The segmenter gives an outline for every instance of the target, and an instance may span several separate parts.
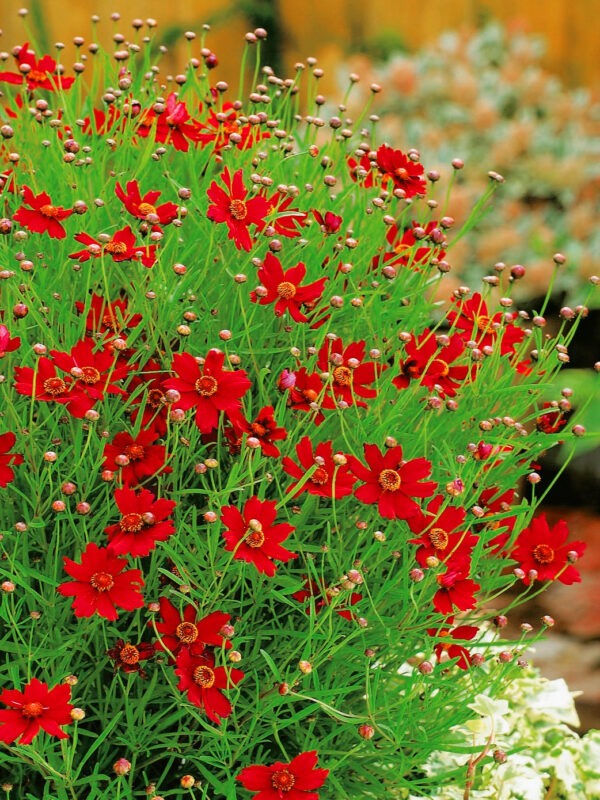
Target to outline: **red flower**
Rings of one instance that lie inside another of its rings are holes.
[[[162,445],[152,444],[160,435],[154,430],[139,431],[135,439],[127,432],[120,432],[115,435],[112,442],[105,445],[103,453],[104,459],[101,469],[114,471],[120,469],[122,482],[126,485],[134,486],[151,476],[173,472],[172,468],[165,465],[166,459],[166,448]]]
[[[365,188],[371,188],[376,182],[377,173],[373,169],[373,164],[367,155],[362,155],[359,161],[352,157],[348,157],[347,161],[351,177],[353,181],[358,182]]]
[[[498,495],[498,487],[492,487],[483,491],[479,498],[479,504],[485,511],[483,520],[499,514],[505,514],[510,511],[511,505],[514,501],[514,490],[510,489]],[[517,516],[504,516],[503,518],[491,521],[487,521],[476,529],[489,529],[499,533],[486,544],[492,548],[492,552],[501,551],[509,539],[517,521]]]
[[[313,210],[313,215],[321,227],[322,232],[328,235],[336,233],[340,230],[343,219],[341,216],[333,214],[332,212],[326,212],[324,216],[314,208]]]
[[[93,293],[85,322],[86,330],[91,333],[105,333],[109,332],[118,335],[125,329],[137,326],[143,318],[141,314],[128,315],[128,299],[121,299],[111,302],[106,300],[101,296]],[[85,302],[77,301],[75,305],[78,312],[83,314],[86,306]]]
[[[462,611],[475,608],[476,603],[474,595],[481,587],[469,577],[470,569],[470,561],[466,560],[459,562],[451,562],[447,564],[446,572],[436,576],[439,587],[433,598],[433,603],[436,610],[447,617],[453,613],[453,606]]]
[[[392,246],[395,257],[388,262],[392,265],[400,264],[404,266],[410,266],[415,269],[428,265],[433,259],[442,260],[446,254],[444,247],[447,241],[434,220],[424,225],[413,219],[412,227],[405,230],[398,241],[400,230],[396,225],[391,225],[385,238]],[[426,236],[418,239],[413,231],[419,227],[424,229]],[[418,242],[425,242],[428,238],[434,246],[422,245],[415,248]]]
[[[529,585],[530,581],[528,574],[531,570],[537,571],[537,579],[541,581],[552,581],[558,578],[561,583],[568,585],[581,581],[579,572],[570,562],[568,553],[573,551],[579,559],[584,553],[587,545],[581,541],[567,542],[569,531],[565,521],[560,520],[550,529],[544,513],[536,518],[531,520],[530,526],[521,532],[515,542],[510,555],[520,566],[527,576],[523,581],[524,585]]]
[[[141,678],[147,678],[146,674],[140,662],[151,658],[154,654],[154,649],[152,644],[143,642],[136,645],[126,642],[122,639],[118,639],[113,647],[106,651],[106,655],[113,661],[114,673],[121,669],[126,673],[139,673]]]
[[[322,787],[329,773],[328,769],[317,769],[316,765],[318,761],[317,751],[303,753],[297,756],[289,763],[276,762],[270,766],[254,765],[244,768],[237,778],[246,789],[257,793],[254,800],[318,800],[318,795],[314,790]]]
[[[319,350],[317,365],[322,372],[331,372],[330,388],[335,397],[351,405],[356,401],[356,405],[366,407],[366,403],[355,399],[359,397],[372,398],[377,396],[377,390],[368,387],[386,367],[370,362],[362,363],[365,353],[365,341],[353,342],[344,348],[342,339],[338,337],[333,341],[326,339]]]
[[[429,502],[426,514],[421,509],[407,521],[412,534],[421,534],[417,537],[408,541],[419,546],[416,552],[416,559],[421,566],[427,566],[427,558],[434,557],[442,561],[447,561],[452,559],[463,560],[470,557],[472,550],[479,538],[475,535],[456,529],[464,523],[466,513],[464,509],[448,506],[440,512],[440,507],[444,501],[443,496],[438,495]]]
[[[117,555],[129,555],[133,557],[142,557],[147,555],[154,549],[157,541],[165,541],[175,533],[173,520],[167,520],[177,505],[174,501],[162,499],[155,500],[155,496],[149,491],[143,488],[138,494],[133,490],[126,487],[115,490],[115,501],[122,517],[119,523],[104,528],[109,540],[109,549]]]
[[[21,341],[20,337],[11,338],[9,330],[4,324],[0,324],[0,358],[3,358],[8,352],[12,352],[16,350],[20,347]]]
[[[318,404],[319,408],[330,409],[336,407],[333,399],[325,393],[325,385],[318,373],[308,373],[306,368],[302,367],[296,372],[283,371],[278,383],[280,389],[288,391],[287,405],[293,409],[299,410],[309,413],[315,412],[314,404]],[[316,410],[314,422],[318,427],[324,420],[324,416],[320,410]]]
[[[7,484],[14,480],[14,472],[11,467],[21,465],[24,461],[23,455],[9,452],[14,446],[16,441],[16,436],[14,432],[6,432],[0,436],[0,488],[6,488]]]
[[[500,347],[501,355],[515,355],[515,347],[522,342],[525,336],[524,332],[511,323],[503,323],[504,315],[499,312],[490,317],[487,305],[479,293],[475,293],[472,298],[466,300],[462,298],[452,298],[459,311],[449,310],[447,317],[450,323],[458,329],[460,335],[465,341],[475,340],[479,349],[485,346],[493,346],[500,332],[502,332]]]
[[[230,371],[222,370],[226,354],[216,349],[210,349],[202,367],[190,353],[174,354],[171,367],[178,377],[166,379],[163,384],[165,388],[178,390],[182,398],[174,404],[176,408],[187,410],[196,407],[195,424],[204,435],[218,428],[219,414],[222,410],[232,422],[236,423],[240,416],[241,398],[252,386],[244,370]]]
[[[426,195],[426,184],[423,178],[424,168],[420,163],[412,161],[401,151],[382,144],[377,151],[377,166],[384,177],[392,180],[395,188],[403,189],[406,198],[411,198],[418,194]]]
[[[131,368],[125,364],[119,362],[114,352],[103,346],[99,348],[90,338],[78,341],[71,349],[69,354],[54,350],[49,351],[56,365],[60,370],[73,376],[76,380],[73,388],[80,393],[85,394],[94,401],[104,400],[104,393],[126,395],[126,391],[117,386],[115,382],[127,376]]]
[[[176,150],[187,152],[189,148],[189,142],[198,142],[200,133],[199,123],[191,118],[184,102],[179,101],[175,93],[171,93],[167,98],[164,111],[158,114],[153,110],[146,110],[135,133],[147,138],[150,133],[155,122],[155,141],[161,143],[171,143]]]
[[[268,226],[273,229],[275,235],[282,236],[289,238],[294,238],[300,235],[300,228],[304,227],[308,215],[298,209],[290,207],[295,198],[276,192],[272,197],[267,200],[269,208],[268,212],[270,217]],[[273,213],[278,216],[272,217]]]
[[[366,483],[355,490],[354,495],[362,502],[368,504],[378,504],[379,515],[391,519],[408,519],[421,509],[413,498],[431,497],[438,485],[432,481],[422,481],[431,474],[431,462],[422,457],[407,461],[402,460],[402,446],[391,447],[383,454],[375,444],[364,444],[364,454],[368,467],[364,466],[356,457],[348,456],[349,467],[356,478]]]
[[[182,616],[167,598],[163,596],[159,599],[160,607],[160,612],[163,622],[156,622],[156,630],[160,635],[154,645],[154,649],[168,651],[174,656],[178,655],[182,649],[188,649],[192,655],[201,655],[206,647],[231,648],[231,642],[222,635],[221,631],[224,625],[229,623],[230,615],[220,611],[213,612],[205,617],[198,619],[196,608],[192,605],[186,605]]]
[[[304,304],[313,304],[321,298],[327,278],[323,278],[304,286],[300,285],[306,274],[306,267],[302,262],[284,271],[279,260],[269,252],[264,259],[263,266],[258,269],[258,277],[263,287],[267,290],[266,294],[258,294],[255,290],[251,294],[251,301],[263,305],[275,302],[274,312],[277,317],[282,316],[287,310],[295,322],[308,322],[307,318],[299,309]]]
[[[50,238],[62,239],[66,237],[66,232],[60,222],[67,218],[73,213],[73,209],[66,209],[52,205],[50,197],[45,191],[35,196],[29,187],[23,186],[23,204],[12,217],[22,226],[35,233],[43,233],[47,232]]]
[[[59,89],[68,90],[74,82],[74,77],[64,77],[57,72],[57,64],[50,56],[45,55],[38,60],[34,52],[28,49],[28,41],[22,47],[18,49],[15,55],[19,72],[15,73],[9,72],[0,72],[0,82],[5,82],[15,85],[26,83],[28,90],[41,89],[52,91]]]
[[[0,702],[8,707],[0,711],[0,741],[8,745],[20,737],[18,743],[22,745],[30,744],[42,729],[51,736],[61,739],[69,737],[60,727],[72,723],[70,712],[73,706],[69,703],[71,688],[68,684],[59,684],[51,689],[34,677],[25,687],[23,692],[16,689],[4,689],[0,695]]]
[[[552,409],[545,411],[536,420],[536,429],[540,432],[548,434],[553,434],[557,433],[566,425],[567,417],[563,415],[560,409],[547,402],[543,402],[543,409]],[[0,351],[2,349],[0,343]]]
[[[108,253],[115,262],[138,260],[147,268],[151,268],[156,260],[156,245],[135,245],[135,235],[129,225],[115,233],[110,241],[102,244],[85,233],[78,234],[74,237],[76,241],[86,245],[86,249],[69,254],[69,258],[75,259],[82,264],[92,258],[98,258]]]
[[[344,462],[336,464],[334,460],[332,441],[318,443],[314,455],[311,441],[308,436],[304,436],[296,446],[296,452],[300,466],[295,463],[290,457],[285,457],[282,462],[283,470],[297,480],[285,491],[294,493],[294,498],[305,491],[315,495],[338,500],[351,494],[353,485],[356,479],[349,471],[348,466]],[[308,472],[310,472],[309,480],[303,480]],[[304,484],[297,489],[300,480]]]
[[[167,202],[160,205],[156,205],[161,193],[160,191],[150,191],[141,196],[139,186],[137,180],[127,181],[125,193],[119,183],[116,184],[115,192],[117,196],[131,215],[139,219],[146,220],[149,214],[158,217],[158,220],[152,220],[153,224],[157,222],[162,225],[167,225],[177,218],[179,209],[175,203]]]
[[[178,689],[183,692],[187,692],[187,699],[194,705],[203,709],[208,717],[217,724],[221,724],[222,719],[227,718],[232,712],[231,704],[221,691],[236,685],[243,679],[244,673],[240,670],[232,668],[215,667],[214,656],[207,652],[197,656],[192,655],[187,649],[182,649],[177,657],[177,664],[175,672],[179,677]]]
[[[274,410],[272,406],[265,406],[258,413],[254,421],[250,423],[243,418],[236,423],[241,431],[246,433],[251,437],[258,439],[263,455],[271,457],[280,457],[280,451],[274,442],[278,440],[283,440],[287,438],[287,432],[285,428],[278,426],[274,416]]]
[[[225,192],[214,180],[206,193],[213,204],[208,207],[208,218],[212,221],[218,223],[226,223],[229,230],[229,238],[233,240],[238,249],[251,250],[253,244],[249,231],[249,226],[253,224],[261,228],[270,209],[264,197],[258,196],[247,199],[248,191],[244,187],[241,168],[232,177],[226,167],[220,177],[227,188]]]
[[[95,400],[90,399],[87,395],[75,393],[74,389],[76,384],[70,376],[61,377],[57,372],[55,363],[49,358],[43,356],[38,359],[36,370],[30,367],[15,367],[15,389],[17,393],[31,397],[44,402],[56,402],[64,405],[70,414],[77,418],[83,418],[85,414],[94,404]]]
[[[393,384],[399,389],[407,389],[412,379],[418,380],[420,384],[432,390],[439,386],[438,392],[442,397],[446,396],[454,397],[459,386],[468,377],[470,368],[468,365],[456,365],[452,364],[462,355],[465,348],[463,341],[458,334],[453,335],[446,346],[440,347],[435,336],[426,328],[416,339],[413,337],[405,346],[406,358],[400,361],[400,374],[393,379]]]
[[[89,543],[81,555],[81,564],[63,556],[65,570],[75,581],[62,583],[57,589],[62,596],[71,596],[75,598],[71,606],[79,618],[92,617],[96,612],[101,617],[113,621],[118,618],[117,607],[129,611],[143,607],[144,601],[141,589],[144,585],[141,571],[137,569],[125,570],[127,560],[119,557],[109,550],[100,548],[94,543]]]
[[[316,615],[320,610],[331,603],[333,598],[340,596],[339,590],[334,593],[324,582],[321,587],[314,581],[306,579],[304,584],[305,588],[292,594],[294,599],[303,604],[312,598]],[[343,599],[341,603],[335,603],[335,610],[338,615],[348,620],[352,620],[356,616],[346,607],[355,605],[362,599],[362,595],[352,592],[347,598],[342,595]],[[310,602],[306,609],[306,614],[310,614],[311,608]]]
[[[434,629],[428,631],[429,635],[446,640],[435,645],[434,650],[437,661],[441,664],[442,654],[446,654],[448,660],[452,660],[457,659],[456,666],[464,670],[468,669],[471,663],[472,658],[470,652],[462,645],[457,643],[460,641],[470,641],[478,634],[479,630],[476,626],[459,626],[451,630],[447,629],[438,630]]]
[[[130,419],[133,426],[141,412],[142,416],[141,428],[145,429],[151,427],[161,436],[165,436],[168,428],[167,422],[170,408],[170,402],[167,398],[163,384],[167,374],[163,372],[160,363],[150,359],[133,377],[129,386],[130,394],[129,403],[136,406],[132,411]],[[145,387],[143,392],[136,391],[141,387]]]
[[[261,500],[254,496],[245,502],[243,513],[234,506],[222,507],[220,520],[227,529],[222,533],[226,542],[225,551],[234,552],[234,559],[253,563],[258,572],[273,578],[277,568],[273,561],[287,562],[298,555],[282,547],[281,543],[296,529],[288,523],[274,524],[277,514],[275,501]]]

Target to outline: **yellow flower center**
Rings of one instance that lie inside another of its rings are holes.
[[[246,218],[247,214],[247,208],[246,204],[243,200],[237,199],[233,199],[230,203],[229,207],[229,211],[231,216],[238,220],[242,220]]]
[[[276,790],[287,793],[292,789],[295,783],[295,776],[287,769],[282,769],[274,772],[271,777],[272,786]]]
[[[60,394],[66,391],[67,387],[65,382],[61,378],[55,377],[47,379],[43,382],[43,387],[45,392],[50,395],[55,396]]]
[[[195,624],[186,621],[179,624],[176,629],[176,636],[183,644],[191,644],[197,640],[199,633]]]
[[[534,549],[532,554],[535,561],[540,564],[545,565],[554,562],[555,552],[549,545],[545,544],[538,544]]]
[[[437,527],[431,529],[428,533],[428,537],[433,547],[437,550],[444,550],[447,548],[449,541],[448,533],[442,528]]]
[[[120,660],[124,663],[129,665],[133,665],[139,662],[140,658],[140,654],[138,648],[128,643],[121,649],[120,654]]]
[[[350,368],[345,366],[340,366],[334,369],[333,374],[334,381],[340,386],[347,386],[351,384],[352,380],[352,372]]]
[[[397,471],[390,469],[385,469],[380,474],[378,480],[381,487],[386,491],[395,492],[401,487],[401,476]]]
[[[216,379],[208,375],[202,377],[195,381],[195,389],[202,397],[209,397],[215,394],[218,388],[218,383]]]
[[[297,289],[295,285],[288,281],[284,281],[277,286],[277,294],[283,299],[289,299],[293,298],[296,294]]]
[[[193,681],[202,688],[207,689],[212,687],[215,681],[215,673],[209,666],[202,665],[195,668],[193,672]]]
[[[123,532],[133,533],[141,530],[144,524],[141,514],[134,512],[132,512],[123,516],[119,524],[120,527]]]
[[[101,572],[93,574],[90,579],[90,582],[93,588],[100,592],[109,591],[114,585],[114,580],[112,574]]]

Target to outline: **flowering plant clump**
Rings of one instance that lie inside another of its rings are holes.
[[[584,435],[571,408],[570,393],[542,400],[564,362],[587,299],[548,336],[545,309],[518,310],[512,297],[518,267],[501,295],[496,275],[457,290],[448,304],[435,300],[450,268],[445,254],[475,226],[502,182],[496,172],[465,224],[454,232],[437,172],[403,142],[380,142],[377,117],[367,107],[353,120],[343,106],[325,113],[318,66],[310,58],[285,80],[259,61],[263,29],[248,34],[237,90],[212,77],[217,58],[206,45],[207,31],[186,33],[190,57],[183,73],[163,76],[154,54],[155,22],[135,20],[130,38],[117,32],[115,53],[78,38],[72,70],[26,43],[14,47],[14,67],[2,73],[2,173],[0,357],[1,614],[0,729],[2,781],[20,796],[48,800],[192,796],[200,798],[299,800],[425,796],[439,786],[457,787],[468,797],[480,771],[493,772],[496,735],[457,745],[455,730],[477,717],[481,696],[496,704],[525,667],[524,650],[553,622],[548,618],[513,642],[502,635],[508,610],[557,581],[573,584],[586,546],[561,521],[551,529],[537,508],[547,489],[535,463],[545,450]],[[425,767],[434,753],[459,752],[469,757],[446,775]],[[521,744],[507,741],[508,763]]]

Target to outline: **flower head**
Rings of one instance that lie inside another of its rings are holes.
[[[254,196],[248,200],[248,191],[244,186],[241,168],[232,177],[226,167],[220,178],[227,189],[223,189],[215,180],[207,191],[209,199],[214,203],[208,207],[208,218],[215,223],[226,223],[229,230],[229,238],[233,240],[237,249],[251,250],[253,242],[249,230],[249,226],[253,225],[261,228],[269,211],[268,203],[263,196]]]
[[[106,654],[113,662],[114,673],[120,670],[126,673],[137,673],[144,679],[146,675],[141,662],[150,659],[154,654],[154,649],[152,644],[144,642],[134,645],[119,638],[113,647],[107,650]]]
[[[22,454],[12,453],[8,452],[15,446],[16,438],[15,433],[10,431],[0,435],[0,488],[6,488],[7,484],[14,480],[14,472],[10,465],[17,466],[23,463],[24,459]]]
[[[163,384],[166,389],[176,389],[182,397],[174,404],[176,408],[187,410],[195,407],[196,411],[195,418],[197,426],[202,433],[207,434],[218,427],[219,414],[222,410],[234,424],[238,418],[241,407],[241,397],[250,389],[251,384],[244,370],[229,371],[223,369],[225,353],[211,348],[201,366],[190,353],[180,353],[173,355],[172,370],[176,373],[177,377],[167,379]]]
[[[177,656],[175,673],[180,677],[177,687],[181,692],[187,692],[187,697],[190,703],[204,710],[209,719],[217,724],[221,724],[223,718],[227,718],[232,712],[231,704],[222,691],[238,684],[244,678],[244,673],[240,670],[233,668],[216,667],[214,657],[209,651],[195,656],[187,649],[182,649]]]
[[[267,252],[262,266],[258,269],[258,277],[267,292],[264,296],[260,296],[255,292],[251,292],[251,301],[263,305],[275,303],[274,310],[276,316],[280,317],[287,311],[295,322],[307,322],[308,318],[300,310],[302,305],[309,304],[313,307],[316,301],[321,298],[327,278],[322,278],[312,283],[305,285],[300,285],[306,274],[306,267],[302,262],[284,271],[278,258]]]
[[[108,254],[114,262],[133,261],[139,261],[148,268],[152,267],[156,260],[156,244],[136,245],[136,236],[129,225],[124,228],[115,232],[109,242],[101,243],[86,233],[80,233],[75,236],[75,240],[85,245],[85,249],[71,253],[68,257],[82,263],[87,261],[91,258],[99,258]]]
[[[156,622],[156,629],[159,635],[154,645],[154,650],[164,650],[175,656],[179,654],[182,649],[188,649],[192,655],[201,655],[207,647],[220,648],[224,646],[227,650],[232,647],[231,642],[221,634],[222,627],[228,623],[231,616],[221,611],[215,611],[204,617],[199,617],[197,610],[193,605],[186,605],[182,615],[166,597],[162,596],[159,601],[162,622]]]
[[[180,101],[175,93],[170,93],[166,101],[164,110],[159,113],[150,109],[145,111],[141,117],[136,132],[143,137],[149,136],[154,127],[154,138],[156,142],[172,144],[176,151],[188,152],[190,141],[195,143],[199,141],[200,130],[198,122],[192,119],[184,102]]]
[[[66,232],[61,222],[72,214],[74,210],[52,205],[50,196],[45,192],[35,195],[29,187],[23,186],[23,204],[12,217],[22,226],[35,233],[48,233],[49,237],[61,239],[66,238]]]
[[[272,577],[275,573],[277,567],[274,561],[286,562],[298,556],[280,545],[295,530],[289,523],[274,524],[276,517],[276,501],[261,500],[253,496],[245,502],[243,513],[234,506],[229,506],[221,508],[221,521],[226,528],[222,535],[226,542],[225,549],[230,552],[234,551],[234,558],[254,564],[258,571]]]
[[[28,90],[42,89],[55,92],[57,89],[66,90],[70,88],[74,81],[74,77],[64,77],[57,69],[57,64],[48,54],[38,59],[35,55],[35,51],[29,50],[29,43],[25,42],[14,54],[19,72],[0,72],[0,82],[5,82],[15,85],[25,84]]]
[[[8,745],[18,739],[18,745],[28,745],[43,729],[48,735],[61,739],[68,738],[68,734],[63,731],[61,727],[72,723],[70,712],[73,706],[69,703],[71,688],[66,682],[49,689],[47,684],[33,678],[24,688],[22,692],[16,689],[4,689],[0,695],[0,702],[8,707],[0,710],[0,741]]]
[[[154,494],[143,488],[138,494],[132,489],[126,487],[115,490],[115,501],[122,516],[119,522],[104,529],[108,537],[110,550],[118,555],[129,555],[133,557],[142,557],[148,555],[155,547],[157,541],[165,541],[176,531],[172,520],[167,519],[173,512],[176,506],[174,501],[163,499],[156,500]]]
[[[94,543],[89,543],[81,555],[80,564],[64,556],[65,570],[75,581],[62,583],[57,589],[62,596],[71,596],[75,598],[72,604],[76,616],[81,618],[90,617],[97,613],[101,617],[110,620],[118,619],[117,608],[131,611],[144,606],[144,599],[140,588],[144,586],[141,570],[137,569],[126,570],[127,560],[119,557],[109,550],[100,548]]]
[[[318,443],[314,452],[310,437],[304,436],[296,446],[296,453],[299,465],[286,455],[282,463],[284,471],[294,478],[295,482],[288,487],[287,492],[293,492],[294,498],[303,492],[319,496],[338,500],[351,494],[353,485],[356,479],[349,470],[344,458],[342,462],[334,460],[333,445],[331,441]]]
[[[519,563],[520,567],[527,574],[534,569],[537,573],[537,579],[541,581],[551,581],[557,579],[562,583],[568,585],[581,581],[580,575],[575,566],[569,562],[569,552],[575,552],[579,558],[584,554],[587,545],[581,541],[574,541],[568,542],[569,531],[565,521],[560,520],[551,529],[544,513],[532,520],[529,526],[522,531],[517,538],[509,556]],[[529,577],[525,577],[523,583],[529,586],[530,581]]]
[[[259,800],[318,800],[318,795],[314,790],[322,787],[329,773],[328,769],[316,768],[318,760],[317,750],[303,753],[297,756],[288,763],[276,762],[268,766],[254,765],[244,768],[237,778],[245,788],[256,793],[255,798]]]
[[[407,461],[402,459],[402,446],[391,447],[384,455],[375,444],[364,444],[366,467],[354,456],[348,456],[349,468],[356,478],[365,483],[353,492],[361,502],[368,504],[377,504],[381,516],[392,519],[407,519],[419,512],[419,506],[414,498],[430,497],[434,493],[437,486],[435,482],[422,480],[430,475],[432,464],[423,457]]]
[[[104,448],[104,461],[101,469],[114,471],[120,469],[121,479],[125,485],[134,486],[150,476],[172,472],[172,467],[166,465],[166,449],[164,445],[154,444],[159,435],[154,429],[140,431],[134,439],[129,432],[120,432],[115,435],[111,443],[107,443]]]
[[[51,359],[43,356],[38,359],[36,368],[15,366],[15,389],[17,393],[31,397],[43,402],[56,402],[64,406],[71,415],[77,418],[83,418],[87,411],[91,409],[95,402],[88,394],[76,390],[76,381],[69,375],[59,375],[55,362]]]
[[[276,458],[280,456],[280,452],[277,446],[274,442],[286,439],[287,435],[286,429],[278,426],[274,416],[274,410],[272,406],[264,406],[258,413],[253,422],[250,422],[243,418],[238,421],[239,430],[248,434],[248,436],[255,438],[259,441],[263,455]]]
[[[382,144],[377,151],[376,161],[379,169],[385,179],[391,180],[395,188],[403,189],[406,198],[411,198],[418,194],[426,195],[426,185],[423,177],[424,169],[422,165],[409,159],[403,152]]]
[[[175,203],[165,202],[157,206],[161,191],[148,191],[142,197],[137,180],[127,181],[125,192],[117,181],[115,193],[130,214],[138,219],[145,220],[150,214],[158,218],[158,224],[167,225],[177,218],[179,209]]]

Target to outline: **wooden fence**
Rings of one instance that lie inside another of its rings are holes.
[[[275,14],[281,33],[284,65],[289,66],[308,55],[329,54],[329,63],[374,38],[386,34],[395,37],[411,50],[433,39],[445,30],[480,24],[484,19],[497,18],[510,26],[545,35],[547,42],[546,64],[570,85],[600,86],[600,0],[254,0],[254,6]],[[115,29],[127,36],[133,35],[129,22],[136,17],[158,19],[161,34],[167,36],[175,30],[198,29],[206,19],[214,23],[208,44],[219,56],[221,63],[220,78],[234,81],[237,76],[237,60],[243,36],[249,25],[246,13],[252,0],[80,0],[17,0],[1,0],[0,25],[4,32],[0,47],[6,51],[25,39],[25,30],[16,10],[28,5],[27,23],[43,42],[52,43],[59,40],[69,44],[74,36],[81,35],[89,42],[91,33],[90,16],[95,13],[101,17],[100,38],[107,43]],[[167,59],[166,67],[175,71],[187,56],[180,45]],[[112,11],[119,11],[123,19],[115,27],[109,18]],[[65,51],[63,61],[67,67],[74,58],[72,48]]]

